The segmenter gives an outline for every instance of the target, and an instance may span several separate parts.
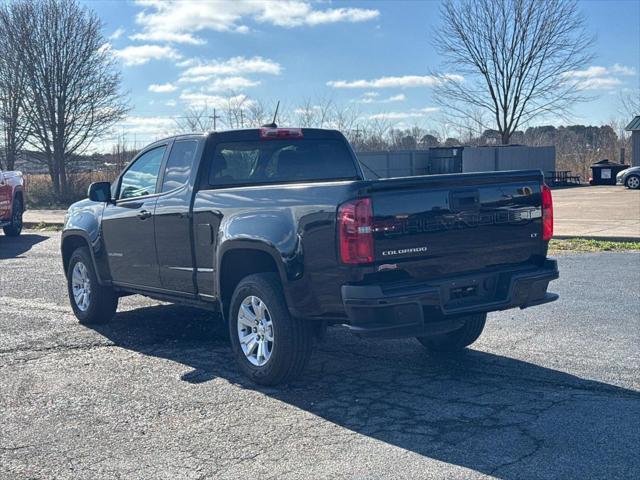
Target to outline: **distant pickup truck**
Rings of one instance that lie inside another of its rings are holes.
[[[5,235],[10,236],[19,236],[22,230],[23,222],[23,214],[25,210],[25,184],[22,173],[17,171],[4,171],[0,169],[0,227],[2,227]]]
[[[176,136],[153,143],[140,152],[114,183],[93,183],[88,198],[71,206],[66,218],[61,248],[72,308],[81,323],[107,322],[115,313],[119,296],[133,294],[218,311],[228,326],[233,352],[242,371],[257,383],[275,384],[297,377],[307,364],[314,340],[321,338],[327,325],[342,324],[361,336],[414,337],[433,352],[460,350],[474,342],[483,330],[487,312],[543,304],[559,298],[547,291],[548,283],[558,277],[557,263],[546,255],[553,228],[552,197],[540,171],[512,171],[367,180],[345,136],[333,130],[264,127],[256,129]]]

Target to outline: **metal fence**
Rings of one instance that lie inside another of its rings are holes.
[[[555,170],[555,147],[501,146],[488,146],[486,147],[437,147],[424,150],[413,150],[370,152],[357,152],[358,159],[363,166],[367,178],[384,178],[408,176],[471,172],[532,169],[538,169],[544,172]]]

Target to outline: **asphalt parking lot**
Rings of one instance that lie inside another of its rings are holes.
[[[529,479],[640,478],[640,253],[565,255],[560,258],[561,277],[550,289],[561,294],[561,301],[532,309],[493,314],[481,339],[466,353],[457,357],[431,358],[415,340],[364,341],[336,327],[318,347],[304,379],[283,388],[261,388],[248,383],[236,372],[225,337],[216,319],[195,310],[162,304],[135,296],[124,299],[113,323],[92,329],[78,325],[69,308],[58,253],[59,233],[26,232],[20,239],[0,238],[0,478],[374,478],[474,478]]]

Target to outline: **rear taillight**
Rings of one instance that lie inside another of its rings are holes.
[[[553,216],[553,204],[551,191],[549,187],[543,183],[541,192],[542,194],[542,232],[543,241],[548,241],[552,238],[553,234],[553,225],[554,221]]]
[[[340,206],[338,210],[338,224],[340,256],[343,263],[350,264],[365,264],[374,262],[374,250],[372,230],[372,221],[373,217],[372,212],[371,199],[367,198],[363,198],[345,203]]]
[[[288,138],[289,139],[294,138],[298,138],[298,139],[303,137],[302,129],[298,128],[278,128],[264,127],[260,129],[260,138],[263,140]]]

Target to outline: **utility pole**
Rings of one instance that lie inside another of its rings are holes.
[[[213,130],[216,131],[217,129],[217,120],[221,118],[221,117],[217,115],[216,110],[214,107],[213,112],[213,116],[209,118],[212,118],[213,120]]]

